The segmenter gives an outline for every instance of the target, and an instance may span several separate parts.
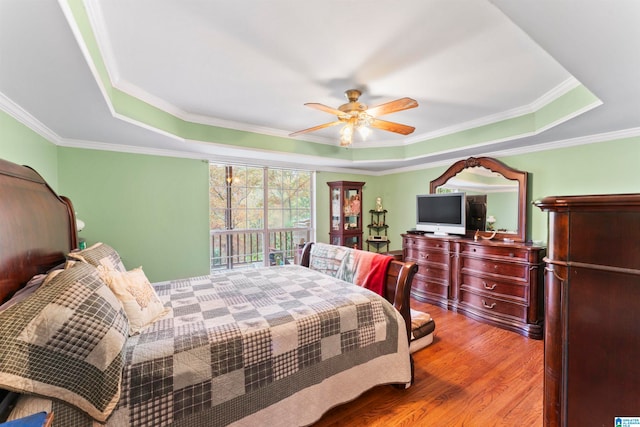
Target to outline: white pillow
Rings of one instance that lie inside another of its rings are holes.
[[[102,266],[97,268],[102,278],[120,301],[129,319],[130,335],[134,335],[160,318],[169,313],[170,308],[165,308],[159,298],[151,284],[144,273],[141,267],[136,268],[132,270],[123,272],[106,268]]]

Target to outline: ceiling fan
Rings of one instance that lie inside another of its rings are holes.
[[[369,108],[364,104],[357,101],[361,95],[361,91],[356,89],[351,89],[344,92],[349,102],[340,106],[336,109],[319,103],[306,103],[305,105],[337,116],[338,120],[295,132],[290,134],[291,137],[319,130],[336,125],[345,124],[340,132],[340,145],[344,147],[351,145],[354,131],[357,130],[366,135],[371,127],[404,135],[412,133],[415,129],[414,127],[398,123],[378,119],[377,117],[387,114],[417,107],[418,105],[417,101],[411,98],[402,98]]]

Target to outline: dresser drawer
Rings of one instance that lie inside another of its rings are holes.
[[[435,279],[435,280],[431,277],[426,277],[418,273],[415,277],[413,282],[412,291],[416,291],[420,295],[427,293],[439,296],[446,298],[448,297],[449,289],[448,282],[443,281]]]
[[[521,248],[502,246],[475,245],[466,243],[461,245],[462,255],[467,254],[480,257],[503,257],[505,258],[523,261],[528,261],[530,252],[528,250]]]
[[[528,282],[529,276],[529,265],[525,264],[503,262],[486,259],[480,259],[464,257],[461,257],[460,262],[460,266],[463,274],[471,271],[479,273],[501,276],[508,280],[511,278],[520,281],[524,281]]]
[[[463,274],[461,278],[461,289],[469,291],[480,291],[484,294],[511,300],[521,303],[528,304],[529,300],[529,286],[508,282],[475,276],[465,275]]]
[[[521,321],[527,318],[527,307],[513,302],[509,302],[494,298],[489,297],[464,290],[460,290],[460,303],[467,305],[483,312],[509,316]]]
[[[449,261],[449,254],[445,252],[435,251],[426,251],[422,249],[414,249],[409,252],[408,259],[417,263],[430,263],[439,264],[444,266],[448,265]]]
[[[425,280],[434,280],[443,282],[449,284],[449,269],[433,265],[420,263],[418,267],[417,275],[422,277],[424,281]]]
[[[403,244],[405,248],[435,249],[445,251],[449,251],[449,241],[437,238],[428,238],[422,237],[418,238],[414,237],[403,237]]]

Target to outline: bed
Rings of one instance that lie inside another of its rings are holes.
[[[70,200],[59,196],[32,169],[0,160],[0,302],[7,303],[39,280],[37,289],[0,313],[0,386],[19,396],[11,411],[11,419],[44,410],[55,414],[53,426],[151,425],[155,426],[280,425],[310,425],[330,408],[353,399],[375,385],[392,384],[404,389],[412,383],[412,363],[408,343],[411,326],[409,292],[416,264],[390,261],[383,274],[382,296],[308,267],[285,265],[151,284],[152,295],[135,295],[138,304],[143,298],[160,307],[158,317],[132,334],[136,318],[105,281],[106,273],[129,277],[115,250],[104,244],[70,256],[77,245],[74,211]],[[313,265],[313,246],[306,246],[302,259]],[[113,251],[96,262],[89,255],[102,250]]]

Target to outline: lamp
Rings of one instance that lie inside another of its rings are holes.
[[[76,228],[77,232],[79,232],[83,230],[85,226],[85,222],[77,217],[78,213],[74,211],[76,222]]]
[[[85,226],[85,222],[82,220],[76,217],[76,226],[77,232],[79,232],[83,230]],[[78,241],[78,249],[82,250],[87,248],[86,247],[86,242],[84,238],[79,238]]]

